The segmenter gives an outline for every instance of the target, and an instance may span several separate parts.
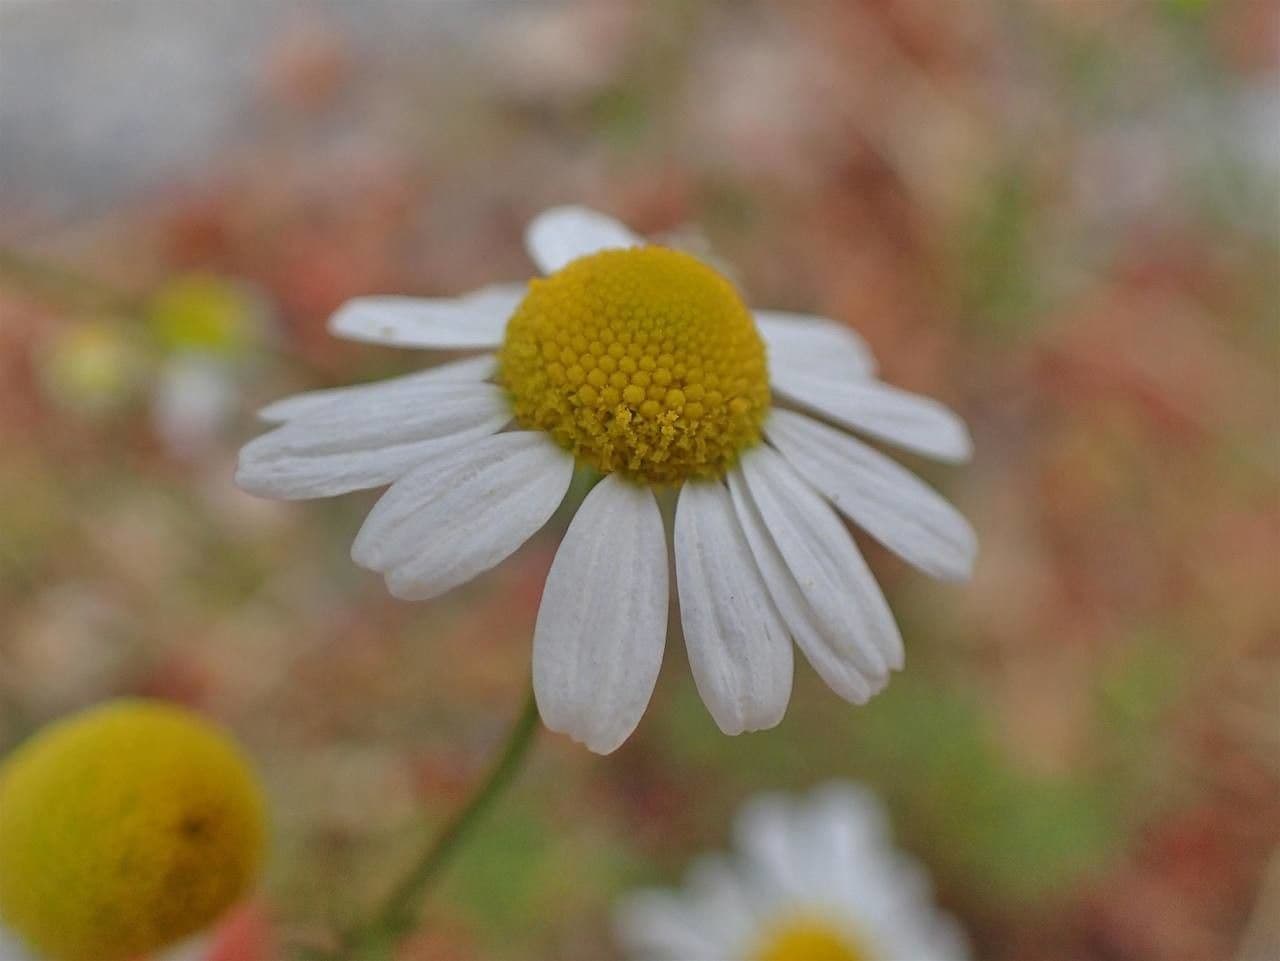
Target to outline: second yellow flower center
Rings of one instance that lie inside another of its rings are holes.
[[[853,943],[848,936],[824,922],[799,919],[777,926],[751,956],[753,961],[870,961],[870,956],[858,945]]]
[[[500,356],[500,381],[509,392],[519,426],[544,431],[576,457],[604,473],[617,472],[641,481],[660,484],[723,476],[744,449],[757,442],[770,399],[765,351],[752,317],[729,282],[694,257],[669,249],[652,246],[607,251],[578,259],[551,276],[535,281],[510,321]]]

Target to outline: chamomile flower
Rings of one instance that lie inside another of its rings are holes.
[[[695,863],[681,892],[649,891],[628,895],[617,911],[617,931],[631,958],[671,961],[960,961],[970,956],[959,926],[933,905],[924,869],[893,847],[883,807],[869,791],[851,784],[833,783],[802,799],[766,795],[749,802],[735,821],[735,837],[739,851],[734,858],[708,857]]]
[[[335,335],[387,345],[487,352],[425,371],[369,385],[309,392],[271,404],[260,415],[281,425],[243,448],[236,481],[253,494],[288,499],[321,497],[390,484],[355,538],[353,560],[383,575],[393,596],[430,599],[498,564],[545,524],[568,491],[576,462],[603,474],[572,520],[547,578],[533,638],[534,688],[543,722],[604,754],[616,749],[635,728],[655,686],[668,629],[668,542],[656,492],[679,492],[674,519],[675,572],[684,634],[696,685],[718,726],[729,735],[774,726],[783,716],[792,688],[793,640],[835,693],[858,704],[873,696],[903,662],[902,640],[883,595],[840,518],[841,513],[924,571],[944,578],[967,577],[975,554],[976,540],[967,522],[935,492],[849,431],[944,460],[965,460],[971,448],[966,428],[946,407],[875,380],[872,356],[854,332],[822,318],[748,309],[727,279],[687,253],[648,244],[611,217],[568,206],[541,213],[527,229],[527,249],[546,277],[523,284],[491,286],[451,300],[369,296],[346,303],[330,321]]]
[[[212,925],[256,880],[264,845],[264,813],[259,784],[235,746],[212,725],[187,711],[157,702],[126,700],[100,706],[46,728],[13,753],[0,768],[0,920],[7,928],[0,958],[38,957],[69,961],[121,961],[174,947],[187,958],[200,944],[180,943]]]

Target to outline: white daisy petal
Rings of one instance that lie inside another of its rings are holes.
[[[628,896],[622,901],[616,914],[615,925],[619,940],[633,957],[667,961],[688,961],[692,959],[727,957],[724,946],[710,935],[697,912],[683,899],[659,891],[642,891]]]
[[[267,423],[283,423],[309,413],[335,400],[354,399],[369,392],[397,391],[402,388],[410,391],[424,384],[448,382],[483,382],[496,373],[496,354],[485,354],[480,356],[460,359],[407,375],[367,384],[344,387],[319,389],[286,397],[265,406],[256,413],[259,418]]]
[[[348,339],[392,346],[434,349],[494,348],[501,343],[507,322],[527,290],[523,283],[489,286],[457,298],[421,298],[388,295],[359,297],[347,302],[330,318],[329,329],[334,335]]]
[[[909,562],[929,574],[946,579],[966,579],[971,573],[977,550],[977,537],[965,518],[932,489],[899,464],[842,431],[795,412],[775,408],[764,427],[770,441],[809,483],[832,502],[836,509]]]
[[[730,959],[741,957],[747,948],[755,929],[759,926],[758,903],[759,893],[753,879],[742,875],[728,858],[716,855],[703,855],[696,859],[687,871],[686,882],[689,903],[699,912],[702,925],[723,951],[713,957]]]
[[[964,961],[972,956],[968,938],[960,924],[950,916],[938,916],[933,918],[931,923],[904,932],[904,942],[909,936],[916,948],[908,947],[899,953],[903,958],[908,956],[936,958],[940,961]],[[920,914],[932,906],[931,902],[915,906]]]
[[[888,605],[854,543],[833,509],[788,466],[779,454],[765,446],[749,452],[730,475],[730,488],[738,515],[765,580],[787,626],[816,670],[841,695],[860,704],[886,684],[889,670],[900,668],[903,656],[901,638]]]
[[[576,259],[607,249],[632,247],[642,245],[644,241],[620,222],[602,213],[580,206],[562,206],[549,209],[536,216],[526,230],[526,247],[531,257],[544,274],[554,273]]]
[[[216,939],[212,934],[202,934],[187,939],[155,955],[155,961],[202,961],[210,956],[213,952]]]
[[[538,708],[546,726],[580,741],[597,754],[615,751],[635,728],[652,694],[661,662],[665,640],[669,596],[667,551],[662,517],[652,491],[610,474],[592,489],[571,524],[549,571],[535,628],[533,644],[533,679]]]
[[[847,326],[822,317],[778,311],[755,310],[754,315],[758,329],[767,346],[771,369],[789,368],[797,373],[839,379],[874,375],[876,368],[874,356],[860,336]]]
[[[722,732],[730,735],[773,727],[782,719],[790,696],[793,665],[792,643],[761,579],[727,490],[722,484],[688,482],[681,489],[674,525],[674,547],[680,609],[690,664],[699,693]]]
[[[837,782],[816,788],[806,801],[795,809],[796,846],[808,851],[809,879],[817,882],[808,892],[810,896],[822,895],[822,887],[836,887],[850,893],[859,899],[865,911],[874,913],[899,892],[885,883],[889,874],[899,881],[896,862],[889,845],[890,830],[887,815],[882,804],[871,792],[857,785]],[[885,863],[881,875],[871,880],[858,866],[873,857],[877,857]],[[872,880],[871,887],[862,882]]]
[[[563,498],[572,478],[573,458],[540,432],[513,432],[488,437],[429,460],[391,486],[369,514],[354,543],[351,554],[358,565],[385,573],[390,593],[405,600],[426,600],[465,582],[505,559],[546,523]]]
[[[786,797],[776,794],[764,794],[756,797],[746,804],[734,820],[734,836],[738,845],[751,860],[751,869],[761,877],[763,883],[785,897],[796,897],[806,890],[811,867],[807,852],[796,846],[793,827],[793,805]]]
[[[863,379],[842,380],[809,374],[802,370],[784,367],[771,371],[772,385],[777,392],[799,405],[822,416],[890,443],[940,460],[957,462],[967,460],[971,456],[972,446],[967,429],[958,416],[936,400],[907,392],[878,381]]]
[[[842,654],[823,634],[814,612],[764,525],[741,477],[730,474],[729,484],[735,507],[772,598],[793,638],[813,667],[829,687],[843,698],[857,704],[865,703],[887,683],[887,674],[867,677],[851,657]]]
[[[0,961],[38,961],[35,955],[11,932],[0,925]]]
[[[510,411],[502,390],[487,383],[392,384],[386,391],[372,386],[331,403],[323,404],[247,444],[241,451],[235,482],[249,493],[281,499],[302,499],[334,495],[391,483],[425,460],[468,441],[497,432],[510,420]]]
[[[762,521],[799,584],[833,635],[847,635],[868,659],[865,671],[876,665],[896,670],[902,666],[903,652],[900,634],[886,600],[851,537],[831,507],[805,483],[780,455],[766,447],[759,447],[744,456],[740,467]]]

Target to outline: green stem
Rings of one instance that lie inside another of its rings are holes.
[[[112,287],[69,268],[4,247],[0,247],[0,280],[8,282],[32,295],[65,307],[97,308],[119,313],[131,313],[138,309],[139,303],[137,299]]]
[[[447,864],[469,832],[511,781],[533,742],[539,719],[535,700],[531,690],[496,762],[468,800],[455,813],[418,860],[394,888],[369,920],[346,939],[348,958],[359,959],[389,957],[397,940],[413,928],[419,902],[431,882]]]

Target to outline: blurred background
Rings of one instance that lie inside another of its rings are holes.
[[[256,432],[254,407],[289,392],[405,372],[434,357],[332,341],[324,321],[342,300],[371,291],[446,295],[531,273],[520,235],[531,214],[559,201],[594,204],[645,232],[714,250],[753,304],[824,313],[862,332],[890,382],[946,400],[973,426],[977,457],[961,470],[912,462],[975,522],[983,549],[972,584],[935,584],[862,540],[904,629],[909,667],[865,709],[849,708],[800,667],[789,715],[776,731],[730,739],[719,735],[697,698],[677,637],[638,734],[605,760],[545,735],[528,769],[434,893],[404,959],[602,959],[616,956],[607,921],[614,897],[635,885],[674,882],[695,854],[727,844],[729,816],[750,793],[844,777],[867,781],[888,799],[898,840],[930,867],[941,902],[965,923],[979,958],[995,961],[1261,961],[1280,912],[1280,5],[1270,0],[508,0],[218,0],[4,0],[0,11],[0,751],[53,717],[107,697],[140,692],[190,703],[228,724],[258,760],[273,801],[277,845],[259,906],[272,920],[278,957],[360,916],[485,769],[524,695],[537,600],[564,518],[493,573],[435,603],[401,604],[348,559],[349,544],[374,494],[292,505],[253,500],[230,483],[237,448]]]

